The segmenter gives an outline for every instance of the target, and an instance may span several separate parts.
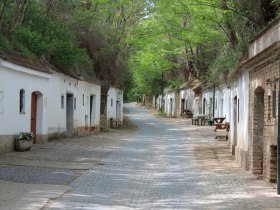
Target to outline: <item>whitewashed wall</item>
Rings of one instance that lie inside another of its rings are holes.
[[[202,95],[202,114],[203,112],[203,108],[204,98],[205,100],[205,113],[203,114],[207,115],[211,115],[212,116],[213,100],[213,90],[212,88],[210,89],[203,90]],[[211,101],[212,98],[212,103]]]
[[[77,109],[76,107],[77,115],[77,127],[89,127],[87,126],[93,127],[100,126],[100,102],[101,86],[99,85],[94,84],[90,82],[84,81],[78,81],[78,90],[77,94],[76,103]],[[90,104],[91,96],[93,97],[92,100],[92,106],[93,104],[92,111],[92,115],[90,115]],[[84,97],[84,104],[83,101],[83,95]],[[86,121],[86,116],[88,116]]]
[[[48,133],[50,134],[54,133],[61,134],[61,133],[66,132],[66,97],[67,93],[73,94],[75,99],[76,97],[77,99],[78,89],[78,80],[60,73],[55,72],[53,76],[50,81],[50,85],[51,84],[49,88],[50,92],[49,104],[48,123]],[[73,125],[73,126],[77,128],[78,122],[77,110],[74,110]],[[61,96],[64,96],[64,107],[61,106]],[[76,102],[77,104],[82,102],[77,100]]]
[[[114,120],[123,121],[123,92],[121,89],[113,87],[110,87],[108,92],[107,101],[107,120],[110,120],[110,118],[113,118]],[[117,107],[117,106],[117,101],[119,105],[119,107]]]
[[[195,108],[195,104],[194,93],[192,90],[193,89],[182,89],[184,90],[180,90],[180,110],[185,109],[183,110],[187,109],[194,113]],[[182,99],[185,99],[185,105],[183,108],[182,105]]]
[[[37,123],[40,123],[40,126],[37,126],[37,134],[47,134],[47,120],[48,100],[50,79],[51,75],[49,74],[30,69],[5,61],[1,60],[0,63],[0,91],[2,91],[1,109],[0,116],[0,135],[14,135],[20,132],[20,131],[29,132],[31,128],[30,122],[31,118],[31,93],[37,91],[43,96],[37,98],[40,102],[41,107],[37,107]],[[25,113],[19,113],[20,94],[20,89],[24,89],[25,93]]]
[[[163,109],[162,110],[165,111],[165,95],[162,99],[162,95],[159,95],[156,99],[157,106],[156,107],[157,110],[161,110],[161,108],[163,105]]]
[[[232,146],[236,146],[242,149],[247,151],[248,149],[249,137],[248,125],[249,127],[249,74],[247,71],[243,71],[236,80],[232,88],[231,89],[231,116],[232,116],[230,121],[231,129],[230,131],[231,141]],[[237,99],[237,104],[235,105],[234,100],[235,96]],[[236,114],[235,111],[234,106],[237,106],[236,107]],[[234,121],[236,118],[237,122],[236,123]],[[237,127],[235,127],[235,123],[236,124]]]
[[[175,114],[175,93],[173,92],[167,92],[165,95],[165,112],[167,116],[174,116]]]
[[[202,95],[198,95],[200,96],[196,96],[194,100],[195,101],[194,116],[196,116],[202,114]]]
[[[230,122],[231,116],[231,92],[230,88],[227,87],[227,85],[221,85],[215,89],[215,117],[226,117],[225,122]]]

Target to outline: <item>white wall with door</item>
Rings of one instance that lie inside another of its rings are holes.
[[[101,86],[93,82],[81,80],[82,81],[78,81],[78,89],[77,100],[75,109],[77,110],[77,127],[81,128],[94,127],[98,129],[99,129],[100,123],[100,104],[101,90]]]
[[[213,117],[213,89],[208,88],[208,89],[203,90],[202,93],[202,114],[206,115],[210,117]]]
[[[175,116],[175,93],[174,91],[170,91],[166,93],[165,96],[165,111],[166,115],[172,117],[170,116]]]
[[[114,87],[110,87],[108,91],[107,102],[107,119],[108,121],[111,119],[115,120],[119,122],[123,122],[123,92],[121,89]]]
[[[237,161],[244,165],[248,161],[246,160],[248,153],[247,155],[248,150],[249,138],[249,74],[247,70],[243,70],[237,77],[231,89],[231,108],[230,131],[230,141],[231,149],[232,153],[236,155]]]
[[[195,109],[195,105],[194,92],[191,90],[193,89],[188,88],[190,89],[184,89],[180,90],[180,108],[181,112],[184,110],[190,110],[193,114]]]
[[[80,101],[77,100],[78,92],[78,80],[71,77],[55,71],[50,81],[50,86],[48,87],[50,92],[49,102],[49,108],[50,112],[48,114],[48,133],[50,134],[59,135],[67,133],[70,135],[74,135],[74,128],[77,127],[78,119],[77,110],[78,104],[84,104],[86,99],[85,96],[80,98]]]
[[[43,72],[24,67],[4,60],[0,60],[0,137],[1,141],[0,146],[0,151],[11,150],[13,145],[13,136],[22,131],[27,132],[31,132],[31,122],[34,120],[36,126],[34,131],[37,135],[41,135],[47,134],[47,118],[49,91],[49,87],[51,75],[50,73]],[[35,103],[36,112],[34,118],[35,119],[31,119],[31,107],[32,103],[31,99],[32,93],[37,96]],[[5,138],[7,142],[3,142],[1,137],[6,136]]]

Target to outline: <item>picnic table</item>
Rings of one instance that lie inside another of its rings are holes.
[[[224,117],[214,117],[213,119],[215,124],[223,123],[226,118]]]
[[[228,138],[228,133],[230,129],[230,124],[226,122],[227,123],[219,123],[215,124],[215,128],[214,130],[216,133],[216,137],[214,138],[220,140],[222,139],[227,140]]]

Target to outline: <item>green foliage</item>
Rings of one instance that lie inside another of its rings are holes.
[[[211,75],[208,75],[202,79],[207,81],[207,80],[212,83],[216,83],[220,78],[222,75],[226,74],[232,70],[234,70],[237,64],[238,59],[242,56],[242,53],[240,49],[237,49],[226,47],[222,53],[220,54],[219,55],[214,62],[210,67],[211,71],[208,73]]]
[[[122,85],[127,91],[126,97],[138,98],[142,94],[161,94],[163,86],[177,88],[187,81],[190,85],[194,79],[205,80],[215,83],[221,74],[225,74],[234,69],[240,58],[246,54],[249,40],[275,18],[279,11],[280,0],[263,1],[259,0],[230,0],[226,1],[216,0],[175,0],[171,1],[163,0],[120,0],[116,1],[106,0],[51,0],[19,1],[7,0],[7,5],[0,1],[0,14],[3,14],[0,24],[0,46],[4,48],[18,51],[24,55],[39,59],[43,57],[51,63],[67,72],[75,72],[85,76],[91,77],[95,76],[114,85]]]
[[[23,27],[19,27],[15,29],[12,35],[13,42],[16,43],[16,42],[20,44],[30,51],[37,55],[41,55],[46,51],[47,45],[44,41],[42,37],[38,32],[29,30],[28,28]]]
[[[21,14],[17,14],[12,9],[18,2],[11,3],[12,7],[7,9],[6,13],[4,13],[6,18],[3,24],[2,32],[0,40],[0,46],[7,49],[12,49],[26,56],[40,59],[43,56],[49,60],[49,62],[62,69],[67,72],[75,71],[79,70],[82,75],[94,76],[92,75],[91,70],[93,66],[93,62],[88,55],[86,50],[80,47],[77,42],[77,35],[75,31],[70,28],[69,22],[64,20],[59,16],[52,16],[49,12],[49,17],[47,14],[48,1],[31,1],[26,4],[25,12]],[[22,15],[23,18],[17,23],[12,23],[16,21],[12,19],[17,15]],[[56,11],[49,7],[49,11],[53,11],[55,13]],[[71,5],[69,1],[67,5]],[[60,1],[61,5],[64,2]]]
[[[6,37],[1,34],[0,35],[0,46],[4,48],[4,49],[8,49],[11,50],[12,48],[12,46],[10,42]]]

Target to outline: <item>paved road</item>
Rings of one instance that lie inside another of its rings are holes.
[[[65,209],[69,210],[100,209],[277,209],[280,207],[278,198],[274,196],[269,197],[270,201],[265,195],[255,195],[244,181],[245,180],[255,179],[250,173],[235,169],[234,170],[216,167],[218,164],[214,153],[205,148],[205,157],[199,158],[196,154],[196,147],[197,143],[201,143],[201,145],[207,141],[207,136],[203,136],[202,130],[192,130],[194,126],[188,125],[175,126],[166,121],[157,119],[153,117],[146,111],[142,109],[136,108],[133,104],[129,104],[127,108],[129,109],[129,115],[133,122],[139,126],[139,130],[131,137],[124,140],[108,157],[70,184],[72,189],[64,194],[60,197],[50,201],[44,209],[58,210]],[[263,182],[260,182],[258,187],[263,186]],[[270,185],[264,185],[268,189]],[[208,162],[211,168],[207,167]],[[214,163],[211,159],[215,159]]]

